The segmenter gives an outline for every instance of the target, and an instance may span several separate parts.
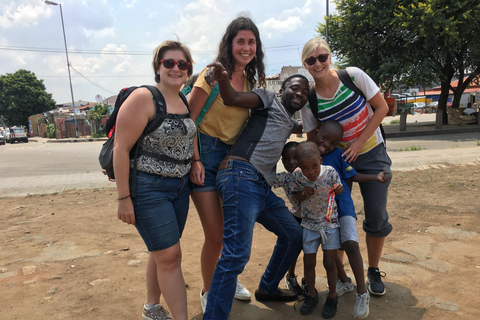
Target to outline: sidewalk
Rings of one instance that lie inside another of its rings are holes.
[[[443,125],[441,129],[435,129],[435,123],[436,113],[432,114],[427,114],[407,115],[407,120],[406,131],[400,131],[400,124],[389,124],[393,121],[400,121],[400,115],[386,117],[383,122],[383,126],[387,138],[396,138],[418,136],[453,134],[459,133],[480,132],[480,125],[476,124],[462,125]]]

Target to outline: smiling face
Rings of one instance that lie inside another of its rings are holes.
[[[329,54],[329,52],[326,48],[322,47],[318,47],[309,54],[308,54],[305,60],[304,59],[304,65],[305,67],[312,76],[316,79],[320,78],[329,73],[331,61],[331,55],[329,55],[326,61],[325,62],[321,62],[316,58],[320,55],[322,55]],[[315,63],[312,65],[307,64],[305,61],[312,57],[315,59]]]
[[[282,98],[281,96],[283,106],[292,114],[296,111],[300,110],[306,103],[308,99],[309,84],[304,78],[298,77],[293,77],[286,82],[282,91]]]
[[[331,153],[339,144],[343,136],[343,132],[342,128],[332,125],[326,124],[322,124],[320,127],[315,140],[315,143],[318,147],[322,156]]]
[[[175,86],[181,87],[186,81],[188,77],[188,70],[183,70],[179,69],[178,64],[176,64],[171,68],[166,68],[163,63],[160,63],[158,73],[162,82],[166,85]],[[167,50],[159,60],[165,60],[172,59],[176,62],[183,60],[183,61],[187,61],[187,60],[184,54],[181,50]]]
[[[298,166],[301,170],[303,174],[309,181],[314,182],[315,182],[320,174],[321,170],[321,165],[323,161],[321,157],[318,153],[315,153],[308,156],[304,156],[298,157],[297,156]]]
[[[257,45],[255,36],[252,30],[240,30],[232,40],[232,54],[235,61],[235,67],[239,69],[244,70],[246,65],[254,59],[256,52]]]

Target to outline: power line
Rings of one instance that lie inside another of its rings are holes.
[[[88,54],[121,55],[130,55],[147,56],[151,56],[153,52],[139,51],[124,51],[102,50],[91,50],[69,49],[69,53],[76,54]],[[64,49],[53,48],[35,47],[11,46],[6,46],[0,45],[0,50],[11,51],[43,52],[46,53],[63,53]],[[266,47],[264,51],[271,51],[273,52],[278,51],[291,50],[295,50],[304,45],[302,44],[294,44],[288,45]],[[215,55],[217,52],[205,51],[193,51],[192,49],[192,53],[198,55]]]
[[[99,87],[100,88],[113,94],[117,94],[116,93],[103,87],[96,83],[92,80],[88,78],[81,73],[72,66],[70,64],[70,68],[76,72],[83,78],[95,86]]]

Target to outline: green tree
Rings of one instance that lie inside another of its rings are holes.
[[[92,110],[88,111],[88,119],[94,123],[95,127],[93,130],[92,135],[94,137],[99,137],[106,136],[106,134],[103,129],[103,132],[101,126],[103,120],[108,116],[108,110],[107,106],[97,103]]]
[[[14,73],[0,76],[0,116],[2,116],[6,125],[10,126],[15,125],[27,125],[29,116],[44,112],[55,108],[55,102],[47,92],[42,80],[37,79],[34,73],[21,69]]]
[[[405,0],[337,0],[337,15],[327,17],[329,40],[332,50],[340,59],[340,65],[354,65],[363,69],[378,83],[389,89],[398,82],[408,86],[417,85],[430,86],[435,83],[440,83],[441,89],[439,108],[445,111],[450,89],[454,92],[453,108],[459,106],[460,98],[464,91],[480,73],[480,42],[471,40],[480,32],[480,4],[478,0],[427,0],[423,1]],[[459,79],[458,87],[453,88],[449,85],[456,74]],[[320,35],[325,35],[325,24],[319,24],[317,30]],[[447,116],[444,111],[444,123]],[[466,72],[470,75],[465,78]]]

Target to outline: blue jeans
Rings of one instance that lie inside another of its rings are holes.
[[[207,307],[203,319],[222,320],[228,318],[231,309],[236,287],[236,277],[242,272],[250,257],[254,226],[257,221],[268,230],[277,235],[278,239],[266,269],[260,281],[259,289],[269,294],[275,294],[278,290],[278,286],[300,249],[302,241],[302,229],[286,206],[284,201],[273,193],[268,184],[251,163],[238,160],[229,160],[227,168],[218,172],[217,177],[217,188],[222,199],[224,220],[223,249],[213,277],[208,295]]]
[[[137,171],[136,177],[136,197],[132,197],[132,202],[134,206],[135,216],[135,226],[145,243],[149,252],[156,251],[168,248],[176,244],[179,240],[182,234],[187,218],[189,206],[189,196],[190,192],[188,174],[182,178],[175,178],[169,177]],[[130,177],[130,186],[134,177],[132,171]]]
[[[200,156],[201,161],[205,171],[204,185],[198,185],[191,182],[190,184],[193,192],[203,192],[216,191],[216,177],[219,166],[221,162],[225,157],[231,146],[224,143],[221,140],[199,132],[199,143],[201,147]]]

